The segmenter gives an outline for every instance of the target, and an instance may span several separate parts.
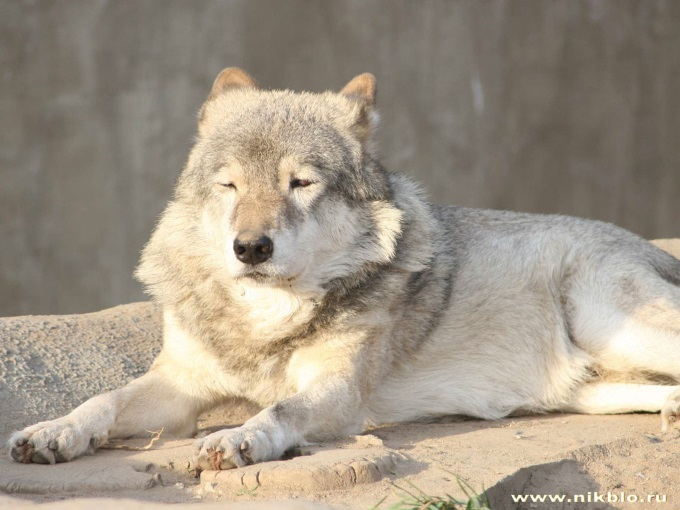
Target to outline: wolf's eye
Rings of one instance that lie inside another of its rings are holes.
[[[310,180],[306,179],[292,179],[290,182],[290,188],[292,189],[297,188],[301,188],[309,186],[314,183]]]
[[[232,183],[230,182],[226,182],[224,183],[218,183],[220,187],[229,188],[235,190],[236,190],[236,186]]]

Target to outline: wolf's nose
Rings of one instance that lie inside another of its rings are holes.
[[[258,238],[248,234],[241,234],[234,240],[233,249],[237,259],[245,264],[256,265],[266,261],[273,255],[273,241],[268,237],[263,235]]]

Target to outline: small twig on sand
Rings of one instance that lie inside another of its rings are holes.
[[[165,428],[161,428],[160,430],[156,431],[146,431],[152,434],[149,444],[145,446],[141,447],[133,446],[122,444],[107,444],[100,447],[100,449],[118,449],[136,451],[142,451],[151,449],[153,445],[161,436]]]

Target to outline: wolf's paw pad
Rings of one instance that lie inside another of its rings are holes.
[[[257,430],[249,430],[241,428],[218,431],[198,441],[194,455],[194,465],[199,470],[222,470],[240,467],[270,459],[271,444],[264,432]]]
[[[678,389],[668,397],[661,411],[662,425],[662,431],[666,432],[672,429],[680,426],[680,389]]]
[[[85,434],[73,425],[56,420],[51,422],[43,422],[15,433],[10,438],[7,445],[11,458],[17,462],[26,463],[53,464],[60,462],[66,462],[87,453],[93,453],[99,445],[105,442],[105,438],[100,438]]]

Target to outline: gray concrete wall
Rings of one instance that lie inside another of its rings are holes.
[[[618,223],[646,237],[677,237],[680,233],[680,2],[665,0],[476,0],[228,1],[196,0],[0,0],[0,315],[86,312],[142,298],[141,287],[130,277],[140,251],[167,199],[191,144],[197,110],[217,73],[225,66],[243,66],[265,86],[315,90],[337,89],[359,72],[370,71],[377,75],[382,119],[381,145],[387,167],[419,177],[436,201],[471,206],[574,214]]]

